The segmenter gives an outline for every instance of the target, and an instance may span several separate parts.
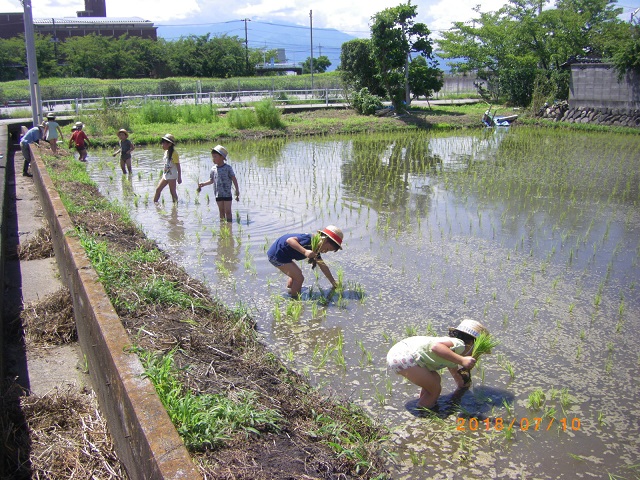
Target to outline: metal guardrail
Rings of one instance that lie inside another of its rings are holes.
[[[344,89],[326,89],[278,90],[236,91],[218,92],[198,92],[183,94],[157,94],[122,96],[64,99],[48,100],[42,101],[42,111],[44,115],[49,112],[54,112],[59,115],[69,114],[74,115],[102,109],[106,106],[110,108],[117,108],[121,106],[138,107],[154,101],[163,102],[179,105],[184,104],[208,104],[224,108],[230,108],[247,106],[265,99],[271,99],[278,105],[283,105],[301,103],[311,103],[328,105],[332,103],[347,103],[347,97]],[[7,105],[1,109],[7,112],[20,106]],[[29,107],[29,103],[19,107]]]

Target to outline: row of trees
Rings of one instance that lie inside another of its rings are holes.
[[[552,0],[508,0],[506,5],[497,11],[485,12],[476,7],[477,16],[470,22],[456,22],[436,43],[428,37],[431,33],[425,24],[416,22],[417,7],[409,2],[385,9],[372,17],[371,38],[347,41],[342,45],[340,70],[347,85],[359,92],[366,87],[368,94],[388,98],[399,111],[414,97],[431,95],[442,87],[443,75],[434,56],[434,52],[449,62],[453,72],[477,72],[492,99],[505,100],[515,105],[527,106],[535,99],[567,99],[569,84],[569,71],[562,66],[573,57],[594,57],[612,61],[621,76],[631,69],[640,72],[640,24],[620,20],[621,9],[616,7],[616,0],[556,0],[553,6],[546,5]],[[89,77],[106,79],[181,76],[230,78],[255,75],[255,66],[267,58],[276,57],[276,52],[245,48],[244,41],[238,37],[188,36],[175,41],[141,39],[136,37],[113,38],[91,35],[83,37],[74,37],[57,45],[50,37],[36,36],[36,52],[40,77]],[[25,50],[23,38],[0,40],[0,80],[16,79],[16,68],[25,68]],[[303,64],[304,72],[324,72],[330,64],[328,57],[320,57],[312,61],[308,58]]]
[[[276,50],[246,49],[243,40],[236,36],[221,36],[212,38],[208,35],[184,37],[174,41],[144,39],[124,36],[117,38],[92,35],[72,37],[61,43],[54,43],[50,36],[36,35],[35,41],[38,69],[40,78],[57,77],[80,77],[110,79],[182,76],[226,78],[241,76],[254,76],[256,65],[262,63],[264,58],[276,57]],[[15,80],[26,66],[25,42],[22,36],[10,39],[0,39],[0,81]],[[331,63],[327,56],[312,60],[314,72],[324,72]],[[310,72],[310,59],[306,60],[306,69]]]
[[[426,25],[413,22],[418,10],[411,2],[383,10],[372,18],[371,39],[350,41],[343,44],[341,52],[341,67],[344,80],[357,91],[367,87],[369,93],[390,98],[397,109],[413,97],[430,94],[441,89],[442,73],[433,57],[434,50],[441,57],[448,60],[453,73],[474,71],[484,80],[488,96],[522,106],[528,106],[536,95],[542,99],[567,99],[569,86],[569,70],[562,66],[571,59],[577,57],[593,57],[612,62],[622,78],[630,69],[640,73],[640,24],[619,19],[622,9],[616,7],[616,0],[556,0],[554,7],[548,7],[549,0],[509,0],[505,6],[495,12],[481,12],[480,7],[476,7],[477,17],[468,22],[456,22],[436,43],[429,38],[430,33]]]

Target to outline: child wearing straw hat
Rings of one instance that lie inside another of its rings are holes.
[[[417,406],[422,408],[433,409],[436,405],[441,392],[441,378],[438,370],[447,367],[459,388],[467,387],[471,378],[465,379],[458,370],[458,365],[470,371],[476,363],[476,359],[471,356],[475,340],[483,332],[488,333],[487,329],[479,322],[469,319],[463,319],[457,327],[449,329],[449,337],[414,336],[403,339],[394,345],[387,354],[387,364],[390,370],[404,377],[421,388],[421,391]]]
[[[131,160],[132,162],[131,152],[136,148],[133,144],[128,138],[129,134],[126,129],[120,129],[117,134],[119,141],[119,148],[111,155],[115,157],[120,153],[120,164],[123,174],[127,173],[131,175],[132,171]]]
[[[162,190],[168,185],[174,203],[177,203],[178,199],[176,183],[182,184],[181,169],[178,153],[174,149],[176,141],[174,136],[171,134],[167,134],[162,137],[161,142],[164,153],[163,159],[164,163],[163,175],[157,186],[154,198],[154,203],[158,203]]]
[[[210,178],[207,182],[198,183],[198,193],[205,186],[213,184],[216,201],[219,211],[220,221],[232,222],[232,196],[231,187],[233,183],[235,191],[235,200],[239,201],[239,186],[233,168],[226,162],[228,154],[227,149],[221,145],[217,145],[211,151],[212,158],[214,165],[210,172]]]
[[[303,286],[304,277],[300,268],[295,262],[307,258],[319,267],[334,288],[338,287],[337,283],[332,275],[330,270],[322,260],[321,254],[342,249],[343,234],[339,228],[331,224],[318,232],[322,239],[314,251],[312,247],[313,234],[287,234],[280,237],[272,244],[267,253],[269,262],[289,277],[287,284],[291,297],[298,297]]]
[[[45,124],[44,131],[44,136],[46,140],[50,145],[53,154],[57,154],[57,149],[58,133],[62,139],[63,135],[60,125],[55,121],[56,117],[54,113],[47,113],[47,120]]]

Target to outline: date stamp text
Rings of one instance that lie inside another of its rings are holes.
[[[458,417],[456,423],[456,431],[488,431],[493,430],[497,431],[508,430],[518,428],[523,431],[534,430],[549,430],[554,426],[564,431],[579,431],[581,428],[581,421],[578,417],[570,418],[537,417],[529,418],[525,417],[509,419],[499,417],[480,419],[473,417],[466,418],[462,417]]]

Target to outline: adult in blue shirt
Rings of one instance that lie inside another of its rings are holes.
[[[30,144],[34,144],[39,145],[39,141],[43,138],[44,125],[38,125],[28,130],[26,134],[22,138],[20,141],[20,145],[22,153],[24,158],[23,171],[23,176],[32,177],[32,174],[28,171],[31,160],[31,155]]]

